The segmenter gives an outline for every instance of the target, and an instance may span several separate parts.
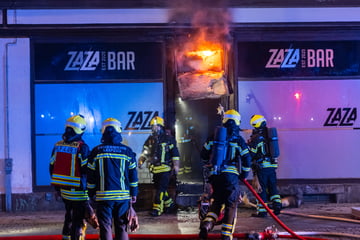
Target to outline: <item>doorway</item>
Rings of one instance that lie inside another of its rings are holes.
[[[184,182],[202,182],[203,180],[202,160],[200,156],[200,152],[206,139],[213,134],[215,127],[221,123],[221,117],[217,113],[217,109],[220,103],[220,99],[183,100],[179,98],[175,102],[176,114],[176,138],[180,154],[180,169],[178,177],[179,181]]]

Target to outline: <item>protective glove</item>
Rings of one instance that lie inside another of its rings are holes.
[[[140,156],[138,160],[138,165],[139,169],[142,169],[144,162],[145,164],[146,158],[144,156]]]
[[[139,224],[137,215],[135,211],[132,206],[132,204],[130,204],[130,207],[126,214],[127,214],[128,224],[128,230],[129,228],[130,232],[134,232],[138,230],[139,228]]]
[[[262,189],[257,175],[255,173],[254,177],[253,175],[252,186],[257,193],[261,193],[262,191]]]

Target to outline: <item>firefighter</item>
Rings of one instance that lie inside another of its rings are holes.
[[[192,122],[192,117],[188,115],[180,125],[179,129],[181,133],[179,138],[177,142],[179,147],[179,150],[181,154],[180,159],[180,166],[179,173],[177,174],[181,175],[183,174],[186,176],[191,174],[193,170],[192,168],[193,162],[192,156],[193,152],[194,151],[196,146],[195,139],[195,128]]]
[[[89,192],[90,196],[95,196],[97,211],[100,227],[100,240],[113,240],[112,227],[112,222],[114,222],[115,235],[115,239],[120,240],[129,240],[127,229],[128,221],[127,214],[131,205],[136,202],[138,190],[138,181],[136,155],[131,148],[123,144],[121,134],[122,130],[120,121],[114,118],[109,118],[103,121],[101,131],[102,133],[101,144],[96,146],[90,153],[88,166],[89,170],[88,177]]]
[[[223,129],[224,141],[217,139],[217,134],[206,141],[202,149],[201,154],[202,159],[208,164],[212,165],[211,174],[209,178],[213,191],[212,195],[213,201],[206,216],[201,222],[199,235],[200,239],[207,239],[208,232],[212,229],[219,218],[221,213],[221,210],[224,206],[224,215],[222,220],[221,239],[225,240],[232,239],[232,235],[234,231],[237,212],[237,207],[240,194],[240,179],[246,179],[250,170],[251,158],[248,147],[245,141],[240,135],[240,128],[241,116],[236,110],[232,109],[225,112],[222,121],[223,127],[217,129]]]
[[[153,202],[152,210],[150,214],[155,217],[160,215],[165,212],[172,212],[175,208],[175,203],[167,191],[169,186],[171,176],[173,174],[177,175],[179,168],[179,152],[175,138],[165,132],[164,122],[163,118],[156,116],[150,122],[152,133],[147,139],[144,144],[142,153],[138,160],[139,168],[142,168],[145,161],[149,161],[149,169],[153,176],[153,182],[155,190],[155,194]]]
[[[90,218],[95,229],[97,222],[95,214],[89,203],[89,199],[87,191],[87,181],[86,176],[87,170],[88,156],[90,151],[88,145],[83,141],[82,137],[86,128],[86,121],[82,115],[75,115],[66,120],[65,131],[62,136],[62,140],[56,143],[53,149],[50,162],[50,169],[51,183],[59,193],[65,205],[66,213],[62,233],[62,239],[69,239],[73,240],[84,239],[86,224],[84,221],[87,215]]]
[[[281,208],[281,199],[277,187],[277,179],[276,170],[278,166],[277,159],[271,156],[269,143],[268,130],[266,120],[264,116],[260,115],[253,115],[250,120],[250,123],[254,128],[250,137],[248,143],[252,157],[252,167],[254,178],[258,180],[260,186],[259,190],[261,190],[259,194],[263,201],[266,203],[270,201],[273,207],[273,211],[276,215],[280,214]],[[257,213],[252,216],[259,217],[266,217],[267,213],[265,208],[259,201],[257,204]]]

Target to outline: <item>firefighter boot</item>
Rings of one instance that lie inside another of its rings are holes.
[[[232,240],[232,237],[226,235],[225,237],[225,235],[221,235],[221,240]]]
[[[160,216],[161,214],[158,210],[154,209],[150,212],[150,214],[151,216],[156,217]]]
[[[255,214],[250,215],[253,217],[264,218],[268,217],[267,216],[267,212],[259,212]]]
[[[273,206],[273,212],[275,215],[279,215],[281,212],[282,207],[280,203],[274,203]]]
[[[199,238],[202,240],[206,240],[208,236],[208,232],[212,229],[214,225],[213,222],[209,221],[203,221],[202,223],[201,221],[200,227]]]

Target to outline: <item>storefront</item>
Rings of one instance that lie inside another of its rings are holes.
[[[92,148],[100,142],[100,123],[107,117],[117,117],[122,123],[125,142],[139,154],[145,139],[150,132],[148,124],[152,117],[158,115],[164,117],[167,129],[176,137],[183,156],[182,160],[185,175],[178,177],[183,182],[202,182],[202,170],[199,152],[205,140],[222,119],[216,112],[220,103],[225,109],[237,108],[242,116],[243,135],[247,140],[250,130],[249,120],[252,114],[264,114],[269,125],[278,128],[281,151],[280,164],[278,172],[279,180],[292,184],[330,183],[338,185],[343,198],[338,201],[358,200],[347,187],[358,184],[357,161],[360,157],[356,149],[359,125],[357,116],[359,84],[360,40],[358,9],[341,7],[317,8],[248,8],[231,5],[232,20],[218,21],[224,31],[214,39],[221,52],[221,68],[213,67],[208,68],[214,75],[204,75],[204,65],[199,69],[194,68],[200,58],[188,54],[184,65],[179,59],[188,42],[196,43],[193,32],[203,26],[191,26],[190,16],[178,9],[178,16],[188,19],[184,24],[176,19],[169,8],[115,9],[50,9],[3,9],[1,19],[3,28],[0,41],[2,57],[0,61],[2,78],[0,88],[4,95],[0,102],[4,110],[0,115],[4,122],[0,127],[4,134],[0,160],[1,165],[7,164],[9,171],[0,172],[0,176],[12,180],[1,185],[0,190],[7,195],[51,191],[49,183],[48,162],[53,144],[61,138],[65,120],[73,114],[83,114],[88,120],[88,128],[83,137]],[[147,169],[139,170],[141,183],[151,183],[151,177]],[[200,80],[204,81],[189,88],[189,84]],[[213,20],[213,16],[204,14]]]
[[[64,125],[67,118],[75,114],[82,114],[87,122],[87,128],[84,134],[83,138],[91,149],[100,143],[101,135],[100,129],[102,121],[109,117],[113,117],[121,121],[122,125],[124,141],[127,145],[131,146],[137,154],[141,153],[142,145],[150,132],[149,122],[155,116],[164,117],[164,44],[160,42],[138,42],[104,41],[90,42],[83,40],[58,42],[39,40],[32,41],[33,63],[33,84],[34,140],[35,186],[48,186],[50,182],[48,167],[50,154],[54,143],[60,140],[64,130]]]

